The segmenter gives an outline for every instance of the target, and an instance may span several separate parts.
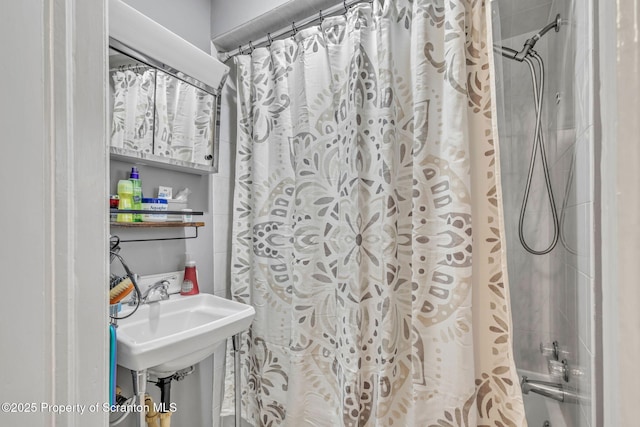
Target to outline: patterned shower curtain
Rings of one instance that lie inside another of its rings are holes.
[[[232,298],[256,307],[256,318],[242,340],[242,417],[256,426],[527,426],[513,359],[498,156],[492,116],[490,17],[482,0],[398,0],[355,5],[346,15],[327,19],[320,25],[238,58],[238,131],[231,288]],[[223,414],[233,411],[233,362],[229,357]]]

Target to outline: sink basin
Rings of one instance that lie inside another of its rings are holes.
[[[201,361],[213,353],[218,344],[230,337],[248,328],[255,314],[255,310],[251,306],[222,298],[209,294],[199,294],[190,296],[171,295],[171,299],[142,305],[131,317],[118,321],[117,336],[117,364],[128,369],[138,371],[146,370],[160,377],[169,376],[179,370],[184,369]],[[118,316],[123,316],[130,312],[133,308],[126,307]]]

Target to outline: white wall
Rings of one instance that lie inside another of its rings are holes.
[[[570,385],[578,389],[579,393],[589,399],[592,403],[581,403],[577,408],[573,405],[565,405],[564,410],[566,422],[587,427],[596,426],[598,404],[601,394],[595,387],[596,363],[600,363],[602,356],[597,350],[596,329],[596,319],[600,310],[597,306],[596,259],[594,210],[596,205],[596,197],[594,183],[596,178],[594,151],[595,142],[594,89],[594,47],[595,27],[593,11],[594,1],[563,0],[554,2],[553,14],[560,13],[567,16],[570,24],[564,26],[567,36],[563,38],[564,46],[554,49],[550,69],[562,77],[557,89],[562,103],[565,98],[572,99],[572,109],[568,110],[557,107],[554,122],[557,136],[556,151],[558,157],[554,187],[563,195],[572,156],[575,156],[574,176],[569,189],[564,226],[565,234],[576,254],[565,251],[562,257],[554,257],[552,264],[560,273],[557,277],[564,282],[564,286],[556,287],[557,292],[552,294],[552,301],[557,301],[553,323],[555,335],[565,342],[569,363],[584,374],[580,377],[572,375]],[[555,92],[550,92],[550,102],[555,102]]]
[[[5,342],[14,342],[17,348],[31,348],[29,352],[14,351],[3,355],[4,372],[8,377],[0,386],[2,401],[48,401],[51,395],[52,372],[48,365],[51,344],[47,338],[46,322],[51,317],[47,306],[50,299],[44,287],[51,277],[47,267],[47,237],[46,218],[41,212],[45,211],[46,189],[44,185],[46,173],[44,169],[48,145],[46,139],[47,127],[43,124],[23,127],[30,115],[41,119],[45,116],[44,53],[41,44],[44,38],[43,27],[40,16],[44,13],[43,4],[21,3],[11,5],[10,10],[2,14],[0,29],[2,40],[18,39],[23,41],[19,44],[3,43],[2,52],[4,58],[21,58],[25,68],[14,67],[9,61],[3,61],[0,85],[2,92],[9,95],[3,99],[23,100],[15,108],[7,102],[0,104],[0,126],[3,130],[3,139],[7,141],[21,141],[11,147],[11,155],[0,157],[0,172],[3,182],[10,183],[14,174],[24,175],[21,171],[27,163],[38,166],[24,177],[22,185],[30,190],[23,196],[17,195],[15,206],[26,210],[27,223],[20,227],[13,226],[22,215],[2,210],[0,214],[3,237],[8,244],[2,245],[0,257],[3,269],[15,285],[6,287],[4,297],[9,301],[21,301],[29,305],[29,310],[24,310],[16,304],[8,304],[2,316],[12,322],[2,322],[2,337]],[[1,414],[2,424],[18,424],[24,419],[24,415]],[[32,417],[32,423],[43,425],[48,418],[41,412]],[[29,382],[23,385],[22,369],[6,369],[10,366],[15,367],[23,366],[32,372],[24,377]],[[46,381],[33,381],[38,375]],[[31,84],[32,80],[42,84]]]
[[[125,0],[123,1],[147,16],[204,51],[210,54],[210,30],[211,0]],[[228,5],[235,5],[235,2],[227,1]]]
[[[638,37],[638,24],[640,5],[639,0],[622,0],[617,2],[600,2],[598,21],[600,25],[599,55],[600,75],[599,108],[602,119],[600,125],[602,140],[600,148],[602,181],[601,197],[602,201],[602,245],[603,351],[605,358],[603,365],[604,403],[604,421],[601,425],[608,427],[633,425],[638,423],[638,385],[640,381],[640,369],[638,363],[638,354],[640,350],[640,312],[637,305],[640,300],[640,288],[637,281],[640,276],[640,222],[638,212],[640,208],[640,196],[638,192],[640,153],[638,112],[640,108],[640,41]]]
[[[287,3],[291,0],[238,0],[234,1],[222,0],[212,0],[211,21],[212,36],[223,34],[278,7]]]
[[[501,22],[503,23],[501,31],[502,37],[506,39],[540,29],[546,25],[550,14],[550,10],[553,0],[493,0],[498,2],[499,6]]]
[[[12,193],[0,212],[0,230],[4,241],[0,254],[4,284],[2,318],[0,333],[3,344],[0,398],[1,402],[33,403],[37,405],[35,413],[0,413],[0,425],[40,426],[44,425],[107,426],[106,414],[100,410],[82,415],[78,410],[63,415],[41,409],[41,404],[90,404],[107,401],[107,299],[105,283],[106,271],[107,213],[103,205],[106,192],[105,109],[106,11],[102,2],[64,0],[54,1],[4,2],[0,16],[0,54],[4,59],[0,65],[0,125],[5,151],[0,158],[0,174],[5,190]]]
[[[212,0],[211,27],[211,38],[220,51],[226,51],[234,49],[249,42],[264,37],[266,33],[276,31],[286,27],[291,26],[292,22],[301,20],[340,2],[335,0],[237,0],[233,1],[223,0]]]

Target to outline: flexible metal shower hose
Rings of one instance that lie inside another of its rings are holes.
[[[557,244],[560,232],[560,226],[554,197],[551,182],[541,126],[543,97],[544,95],[544,65],[541,57],[533,51],[530,51],[529,55],[523,59],[528,65],[532,76],[533,90],[536,118],[533,144],[527,179],[519,217],[518,232],[520,242],[526,251],[535,255],[543,255],[552,251]],[[536,160],[536,154],[539,149],[540,155],[547,193],[552,216],[553,236],[552,240],[548,246],[541,250],[533,249],[526,241],[524,234],[524,223]],[[537,62],[540,69],[540,82],[538,83],[537,74],[533,62],[529,57],[533,57]]]

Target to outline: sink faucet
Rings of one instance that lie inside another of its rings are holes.
[[[167,280],[162,280],[157,282],[152,285],[142,294],[140,303],[145,304],[154,301],[165,300],[169,299],[168,286],[169,288],[170,282]],[[134,292],[129,305],[136,305],[137,294]],[[156,290],[159,294],[159,298],[150,301],[149,298]]]

